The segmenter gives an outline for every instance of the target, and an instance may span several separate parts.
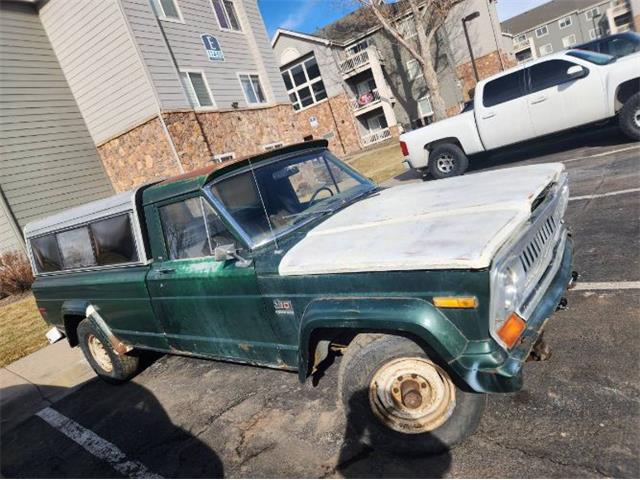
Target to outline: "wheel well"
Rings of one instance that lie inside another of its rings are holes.
[[[640,92],[640,78],[634,78],[636,79],[629,80],[619,85],[617,89],[615,98],[616,104],[616,111],[620,110],[628,98],[629,98],[634,94]]]
[[[310,338],[307,370],[306,375],[313,375],[313,384],[317,385],[318,381],[333,363],[336,354],[341,354],[346,350],[358,334],[377,334],[392,335],[406,338],[412,341],[422,348],[427,356],[450,375],[455,384],[460,388],[466,391],[472,391],[466,383],[431,346],[419,337],[410,333],[391,330],[375,329],[327,328],[321,328],[313,331]]]
[[[424,146],[424,149],[428,151],[429,153],[438,146],[444,144],[453,144],[457,146],[464,151],[463,147],[458,139],[454,137],[450,137],[448,138],[440,139],[436,141],[429,143]]]
[[[68,340],[70,346],[73,347],[77,346],[79,342],[77,334],[77,328],[80,322],[85,319],[86,316],[69,314],[64,316],[64,321],[65,333]]]

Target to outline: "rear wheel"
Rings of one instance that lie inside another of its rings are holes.
[[[102,331],[94,327],[88,319],[85,319],[79,323],[77,330],[79,345],[85,357],[92,368],[100,378],[110,383],[121,383],[128,380],[137,373],[139,365],[139,357],[129,354],[118,355],[113,349],[111,344]]]
[[[428,167],[430,173],[433,178],[440,179],[447,178],[463,174],[468,169],[468,158],[460,147],[454,144],[443,144],[435,147],[429,154],[429,163]]]
[[[619,123],[622,130],[628,137],[634,140],[640,140],[640,92],[633,95],[625,102],[623,107],[619,114]]]
[[[426,356],[423,350],[411,340],[397,336],[364,334],[357,337],[349,346],[342,360],[340,377],[341,395],[347,414],[350,431],[357,436],[358,440],[373,447],[403,453],[435,453],[448,450],[473,433],[479,424],[486,402],[486,395],[465,392],[456,386],[447,372]]]

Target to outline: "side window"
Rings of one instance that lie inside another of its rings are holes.
[[[608,45],[607,51],[602,52],[617,57],[621,57],[629,55],[637,51],[637,46],[632,42],[627,39],[623,38],[613,38]]]
[[[74,269],[95,266],[96,262],[88,228],[82,227],[58,233],[57,237],[63,265],[65,269]]]
[[[39,273],[52,272],[58,271],[62,269],[62,263],[55,234],[48,235],[30,240],[32,253],[35,261],[36,268]]]
[[[523,69],[511,74],[505,75],[487,83],[484,88],[483,99],[483,107],[491,107],[515,99],[524,95]]]
[[[138,255],[135,242],[132,231],[129,215],[120,215],[111,218],[92,223],[89,228],[93,237],[97,264],[101,266],[138,261]]]
[[[159,208],[160,215],[169,257],[173,260],[203,257],[211,255],[215,246],[232,243],[232,239],[225,227],[213,210],[201,197],[197,197],[167,205]],[[208,235],[207,231],[211,232],[211,239]],[[205,221],[205,210],[206,212],[206,224]]]
[[[530,91],[533,93],[561,84],[572,79],[567,74],[567,69],[577,64],[563,60],[549,60],[551,61],[542,62],[529,67],[530,83]]]

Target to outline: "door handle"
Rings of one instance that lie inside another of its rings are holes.
[[[176,269],[172,268],[159,268],[161,269],[157,269],[156,272],[162,274],[167,274],[174,273]]]
[[[547,100],[547,98],[546,96],[542,96],[531,100],[531,102],[530,102],[532,105],[541,103]]]
[[[494,112],[490,112],[482,116],[482,119],[487,119],[495,117],[495,113]]]

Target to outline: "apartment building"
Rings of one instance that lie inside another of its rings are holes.
[[[611,34],[631,30],[637,30],[640,26],[640,0],[553,0],[549,2],[502,22],[501,26],[503,31],[513,36],[513,52],[518,62],[523,62]]]
[[[363,148],[397,135],[400,131],[414,128],[430,123],[433,119],[429,93],[417,61],[386,32],[366,10],[360,9],[311,34],[279,29],[271,41],[289,97],[296,112],[297,125],[314,124],[319,132],[332,127],[342,138],[347,139],[348,150]],[[513,61],[508,52],[510,46],[501,33],[493,0],[469,0],[455,8],[442,29],[433,52],[442,95],[450,115],[458,112],[462,103],[467,99],[476,82],[471,54],[480,79],[493,74],[511,65]],[[399,8],[395,20],[410,41],[415,41],[416,25],[408,10]],[[476,12],[472,19],[466,21],[471,48],[470,52],[464,30],[462,19]]]
[[[111,195],[114,191],[98,154],[94,143],[48,39],[35,6],[28,2],[14,2],[3,0],[0,6],[0,252],[24,248],[22,229],[26,223],[61,210]]]

